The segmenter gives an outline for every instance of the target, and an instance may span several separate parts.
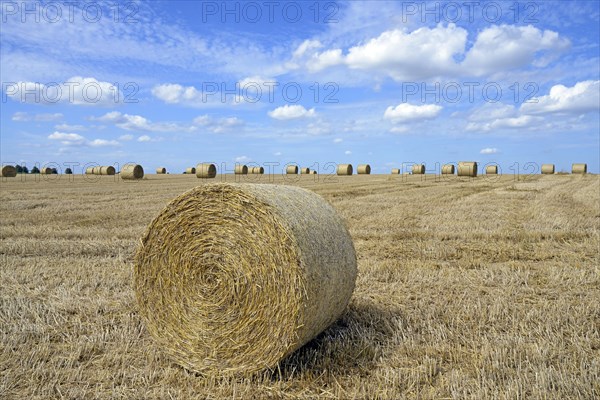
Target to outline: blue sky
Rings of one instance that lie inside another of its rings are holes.
[[[161,165],[176,173],[199,162],[236,163],[296,163],[323,169],[327,163],[371,163],[374,173],[383,173],[407,163],[424,162],[431,171],[438,164],[468,160],[499,164],[506,174],[529,163],[555,163],[558,170],[569,170],[572,162],[587,162],[590,172],[600,172],[600,3],[596,1],[566,2],[403,2],[365,1],[335,2],[244,2],[180,1],[64,3],[60,2],[4,2],[1,9],[0,60],[2,88],[0,122],[2,163],[45,164],[49,162],[110,165],[134,161],[151,170]]]

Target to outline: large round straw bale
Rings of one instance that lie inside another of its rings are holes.
[[[5,165],[3,166],[2,166],[0,174],[1,177],[16,177],[17,175],[17,168],[11,165]]]
[[[217,173],[217,169],[215,164],[209,163],[202,163],[197,165],[196,170],[196,174],[197,178],[204,178],[206,179],[215,178]]]
[[[337,168],[337,175],[352,175],[353,173],[353,168],[351,164],[339,164]]]
[[[477,162],[470,162],[462,161],[458,163],[457,174],[459,176],[476,177],[477,175],[478,166]]]
[[[312,174],[317,174],[319,173],[315,170],[310,170],[309,173]]]
[[[412,173],[415,174],[425,174],[425,165],[423,164],[414,164],[412,168]]]
[[[241,174],[245,175],[248,174],[248,166],[239,164],[235,166],[234,173],[237,174]]]
[[[166,174],[166,172],[167,172],[165,167],[158,167],[156,170],[156,174]]]
[[[400,169],[398,168],[394,168],[391,170],[391,174],[400,174]]]
[[[360,174],[370,174],[371,172],[371,168],[369,164],[359,164],[357,168],[357,173]]]
[[[485,171],[487,175],[493,175],[498,174],[498,166],[496,165],[491,165],[487,166]]]
[[[300,170],[301,175],[302,174],[310,174],[311,172],[310,168],[306,167],[302,168]]]
[[[574,163],[576,164],[572,164],[572,174],[586,174],[587,172],[587,164],[585,163]]]
[[[356,257],[351,237],[337,213],[324,199],[312,192],[295,186],[217,183],[198,186],[171,201],[147,228],[135,256],[134,269],[134,287],[140,311],[149,331],[160,347],[182,366],[199,373],[248,374],[277,366],[278,362],[308,342],[341,316],[348,303],[354,288],[357,271]]]
[[[142,166],[137,164],[125,164],[122,168],[120,174],[121,178],[130,180],[131,179],[142,179],[144,175],[144,172]]]
[[[298,171],[299,169],[297,165],[290,165],[286,167],[286,174],[298,174]]]
[[[40,174],[48,174],[46,175],[52,174],[52,168],[48,167],[42,167],[44,168],[40,168]]]
[[[554,174],[555,172],[555,165],[553,164],[542,164],[541,169],[541,174]]]
[[[85,171],[85,174],[92,175],[90,174],[94,174],[94,167],[87,167]]]
[[[115,168],[112,166],[101,166],[103,167],[99,167],[99,174],[102,175],[115,175]]]
[[[100,166],[96,166],[92,168],[92,174],[96,175],[100,175],[100,171],[101,167]]]
[[[260,166],[256,166],[251,168],[251,173],[254,174],[264,174],[264,168]]]
[[[446,164],[442,166],[442,168],[441,173],[444,175],[454,175],[455,173],[455,168],[454,164]]]
[[[196,174],[196,168],[194,167],[188,167],[190,168],[186,168],[185,173],[186,174]]]

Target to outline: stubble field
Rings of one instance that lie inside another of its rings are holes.
[[[359,270],[357,284],[349,309],[337,323],[283,362],[278,370],[250,378],[238,379],[197,376],[175,365],[157,348],[141,322],[132,288],[132,260],[138,241],[147,225],[171,198],[205,181],[183,175],[149,175],[141,182],[123,182],[117,177],[52,177],[59,180],[2,178],[0,188],[0,399],[98,398],[125,399],[215,398],[296,398],[389,399],[410,398],[587,399],[600,398],[600,177],[566,175],[469,179],[379,175],[343,177],[303,176],[295,180],[279,176],[272,179],[275,183],[300,185],[324,196],[345,219],[356,248]],[[244,178],[249,181],[271,183],[267,176]],[[234,181],[235,176],[218,176],[216,180]]]

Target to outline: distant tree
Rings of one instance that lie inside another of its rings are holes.
[[[58,172],[56,168],[51,168],[51,173],[54,174],[58,174]]]
[[[28,174],[29,172],[28,168],[25,166],[24,167],[23,165],[22,170],[24,174]]]
[[[71,169],[72,168],[66,168],[65,170],[65,174],[71,174],[73,173]]]
[[[23,173],[23,167],[19,166],[21,165],[17,165],[15,166],[17,173]]]
[[[31,171],[31,174],[39,174],[40,172],[39,168],[36,166],[34,166]]]

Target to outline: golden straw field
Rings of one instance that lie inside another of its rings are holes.
[[[0,399],[175,399],[264,398],[399,399],[406,398],[591,399],[600,397],[600,176],[555,175],[435,178],[431,175],[292,176],[228,175],[206,180],[187,175],[150,175],[139,181],[123,181],[117,176],[20,176],[0,179]],[[249,378],[224,378],[199,376],[174,364],[151,339],[137,311],[132,283],[133,255],[144,230],[168,201],[193,187],[221,180],[296,185],[313,190],[328,200],[344,219],[352,236],[358,259],[358,281],[348,310],[334,325],[285,360],[278,369]]]

